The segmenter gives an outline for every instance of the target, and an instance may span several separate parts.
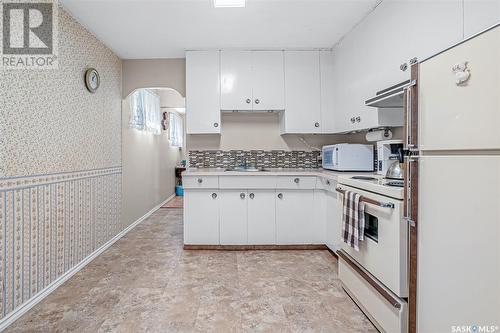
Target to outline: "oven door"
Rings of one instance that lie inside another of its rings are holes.
[[[400,297],[408,297],[407,274],[407,263],[408,229],[407,225],[402,218],[402,200],[395,199],[387,197],[340,184],[339,188],[344,190],[357,192],[363,196],[377,201],[393,203],[395,208],[388,208],[380,207],[370,203],[365,203],[365,219],[364,240],[360,242],[359,251],[356,251],[343,241],[341,247],[351,257],[368,271],[384,285]],[[344,195],[340,194],[337,198],[342,212],[343,199]]]

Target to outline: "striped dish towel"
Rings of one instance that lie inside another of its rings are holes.
[[[364,203],[360,201],[361,195],[355,192],[349,191],[345,191],[343,201],[342,237],[343,241],[356,250],[359,251],[359,241],[364,240],[364,230],[365,226],[364,209],[365,211]]]

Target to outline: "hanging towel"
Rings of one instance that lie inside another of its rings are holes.
[[[365,220],[364,215],[364,203],[360,201],[361,195],[355,192],[349,191],[345,191],[343,201],[342,237],[343,241],[356,250],[359,251],[359,241],[363,241],[364,237]]]

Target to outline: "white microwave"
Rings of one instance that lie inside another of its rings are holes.
[[[341,171],[374,171],[374,150],[373,145],[359,144],[350,144],[344,143],[333,145],[323,146],[322,151],[322,168],[330,170]]]

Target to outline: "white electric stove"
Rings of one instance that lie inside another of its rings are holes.
[[[337,191],[341,194],[337,197],[341,207],[345,191],[355,192],[360,194],[365,205],[365,219],[364,240],[360,242],[359,251],[355,250],[343,241],[339,252],[339,277],[343,284],[344,288],[360,307],[381,331],[394,332],[405,332],[407,326],[408,268],[408,226],[403,217],[403,183],[375,175],[343,175],[338,177]]]

